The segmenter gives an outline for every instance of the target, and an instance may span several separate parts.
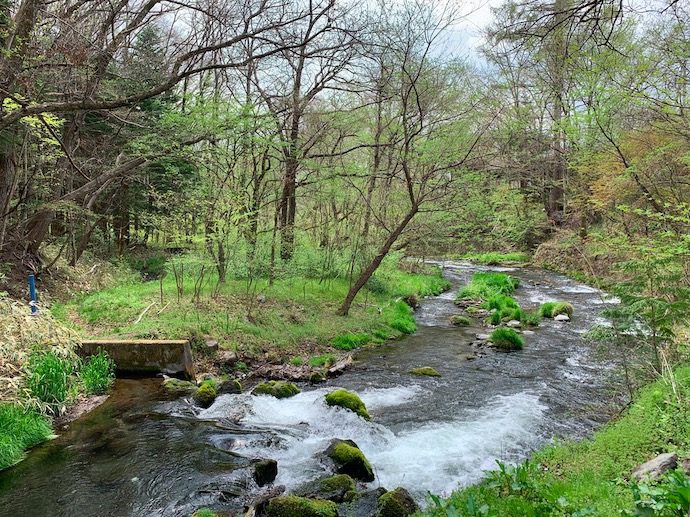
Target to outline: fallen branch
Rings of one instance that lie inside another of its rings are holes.
[[[152,307],[158,303],[155,301],[145,308],[134,323],[134,324],[138,324],[142,319],[143,317],[149,310]]]

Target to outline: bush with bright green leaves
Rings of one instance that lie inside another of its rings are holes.
[[[84,363],[79,372],[79,376],[83,385],[87,395],[99,395],[108,391],[114,383],[115,377],[115,364],[105,351],[100,350],[97,354],[88,358]]]
[[[49,421],[43,416],[38,413],[10,403],[0,403],[0,470],[19,462],[23,458],[25,450],[52,437],[52,431]]]
[[[521,350],[524,346],[524,340],[515,330],[508,328],[502,327],[494,330],[490,335],[489,340],[493,345],[496,348],[503,350]]]

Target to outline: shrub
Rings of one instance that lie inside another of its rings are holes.
[[[82,367],[79,375],[84,386],[85,391],[87,395],[95,395],[102,394],[109,390],[113,383],[115,378],[115,364],[105,351],[99,351],[97,355],[91,356]]]
[[[346,351],[355,349],[369,342],[371,338],[368,333],[363,333],[357,334],[347,333],[349,334],[340,335],[333,339],[332,344],[333,347],[342,350],[346,350]]]
[[[41,401],[53,406],[63,403],[67,397],[70,381],[70,376],[73,370],[71,362],[58,356],[54,351],[40,351],[32,354],[29,359],[25,381],[30,394]]]
[[[389,288],[385,281],[379,277],[373,274],[367,281],[363,287],[371,293],[383,295],[388,294]]]
[[[51,428],[47,419],[39,414],[16,405],[3,402],[0,406],[0,470],[16,463],[22,459],[24,450],[29,448],[48,439],[52,436]]]
[[[493,344],[493,346],[502,350],[518,350],[522,349],[524,345],[524,341],[520,335],[515,330],[507,328],[498,328],[491,333],[489,339]]]

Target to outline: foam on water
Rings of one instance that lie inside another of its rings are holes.
[[[323,396],[332,389],[319,389],[280,400],[268,396],[228,395],[220,397],[213,406],[199,414],[200,418],[223,419],[239,405],[249,405],[241,423],[248,428],[260,431],[234,443],[234,451],[246,457],[272,458],[278,460],[279,472],[276,482],[291,490],[326,473],[318,458],[332,438],[353,439],[374,466],[377,480],[373,483],[391,489],[399,485],[406,486],[420,502],[427,492],[446,493],[461,485],[479,479],[484,471],[495,467],[495,459],[512,460],[519,451],[528,450],[542,439],[538,431],[546,408],[536,395],[526,392],[505,396],[494,396],[484,408],[454,415],[451,421],[419,425],[411,424],[397,434],[376,422],[368,422],[345,409],[326,406]],[[423,400],[424,390],[418,386],[367,390],[360,394],[370,410],[393,407],[417,398]]]

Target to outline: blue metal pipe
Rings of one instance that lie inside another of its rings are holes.
[[[35,278],[33,274],[28,276],[29,283],[29,287],[31,302],[30,300],[31,313],[34,314],[38,311],[36,303],[36,297]]]

